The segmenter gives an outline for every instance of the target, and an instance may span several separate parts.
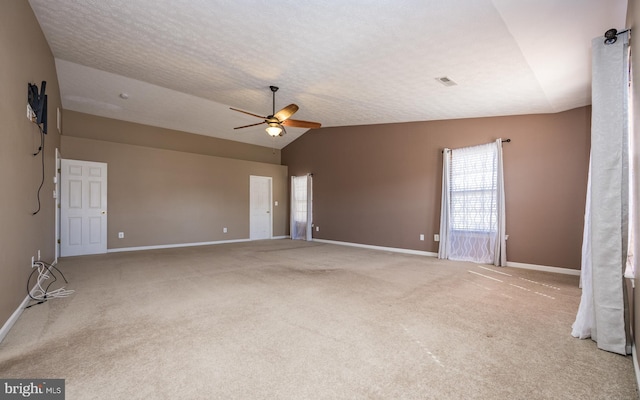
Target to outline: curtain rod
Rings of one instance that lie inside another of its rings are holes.
[[[509,138],[502,140],[502,143],[507,143],[511,142],[511,139]],[[444,150],[442,150],[441,153],[444,153]]]

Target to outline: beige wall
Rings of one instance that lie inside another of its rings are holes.
[[[31,258],[40,250],[43,259],[50,262],[55,258],[53,179],[55,172],[55,148],[59,146],[59,135],[56,129],[56,110],[61,105],[54,61],[47,43],[27,1],[3,1],[0,16],[0,179],[3,188],[0,192],[0,299],[0,328],[26,297],[26,283],[31,270]],[[42,167],[40,155],[33,157],[40,144],[40,136],[37,126],[26,119],[27,83],[36,83],[39,88],[42,80],[47,81],[49,131],[45,143],[45,178],[41,194],[42,210],[36,215],[31,215],[37,208],[36,194],[42,179]]]
[[[516,262],[579,269],[590,142],[590,107],[584,107],[556,114],[515,116],[331,128],[310,131],[283,149],[282,162],[289,167],[290,175],[314,173],[314,222],[320,229],[314,237],[325,239],[432,252],[438,252],[438,243],[433,241],[433,235],[439,231],[442,149],[482,144],[500,138],[509,138],[513,141],[504,145],[507,227],[507,259]],[[421,243],[419,234],[425,234],[426,240]]]
[[[64,111],[64,135],[78,137],[164,149],[258,162],[280,164],[280,150],[254,145],[167,129],[85,114],[68,110]]]
[[[273,178],[273,200],[280,204],[273,208],[273,236],[282,236],[286,234],[287,194],[287,166],[224,158],[191,153],[74,137],[63,135],[61,149],[63,158],[108,163],[108,249],[249,239],[249,175],[268,176]],[[125,239],[118,239],[117,232],[125,232]],[[132,123],[128,129],[135,130],[138,126]],[[223,233],[223,227],[228,227],[228,233]]]

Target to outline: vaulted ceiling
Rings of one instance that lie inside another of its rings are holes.
[[[307,130],[287,127],[287,135],[273,139],[266,134],[263,125],[236,131],[232,128],[261,121],[254,117],[229,110],[229,106],[265,116],[272,113],[271,84],[280,87],[276,95],[276,110],[294,102],[301,108],[293,118],[321,122],[324,127],[555,112],[590,104],[591,41],[610,28],[624,29],[627,0],[378,0],[326,1],[272,0],[113,0],[91,1],[61,0],[29,0],[55,57],[64,109],[282,149]],[[445,87],[437,78],[447,77],[457,84]]]

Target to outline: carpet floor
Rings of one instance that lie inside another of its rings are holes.
[[[58,264],[75,293],[68,298],[54,299],[26,309],[0,346],[0,378],[64,378],[68,399],[638,399],[632,358],[597,350],[594,341],[574,339],[570,333],[580,299],[577,276],[439,260],[434,258],[312,242],[275,240],[64,258]]]

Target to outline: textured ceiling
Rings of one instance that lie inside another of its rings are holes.
[[[306,131],[287,127],[288,135],[271,140],[261,126],[234,131],[233,127],[260,121],[228,109],[234,107],[265,116],[272,111],[270,84],[281,88],[276,97],[276,109],[295,102],[300,108],[293,118],[321,122],[324,127],[520,114],[557,112],[590,104],[590,40],[611,28],[624,29],[627,0],[364,0],[311,2],[295,0],[113,0],[91,1],[63,0],[29,0],[54,54],[65,109],[272,147],[282,148]],[[445,75],[458,84],[448,87],[434,79]],[[119,93],[128,93],[129,100],[120,99]]]

